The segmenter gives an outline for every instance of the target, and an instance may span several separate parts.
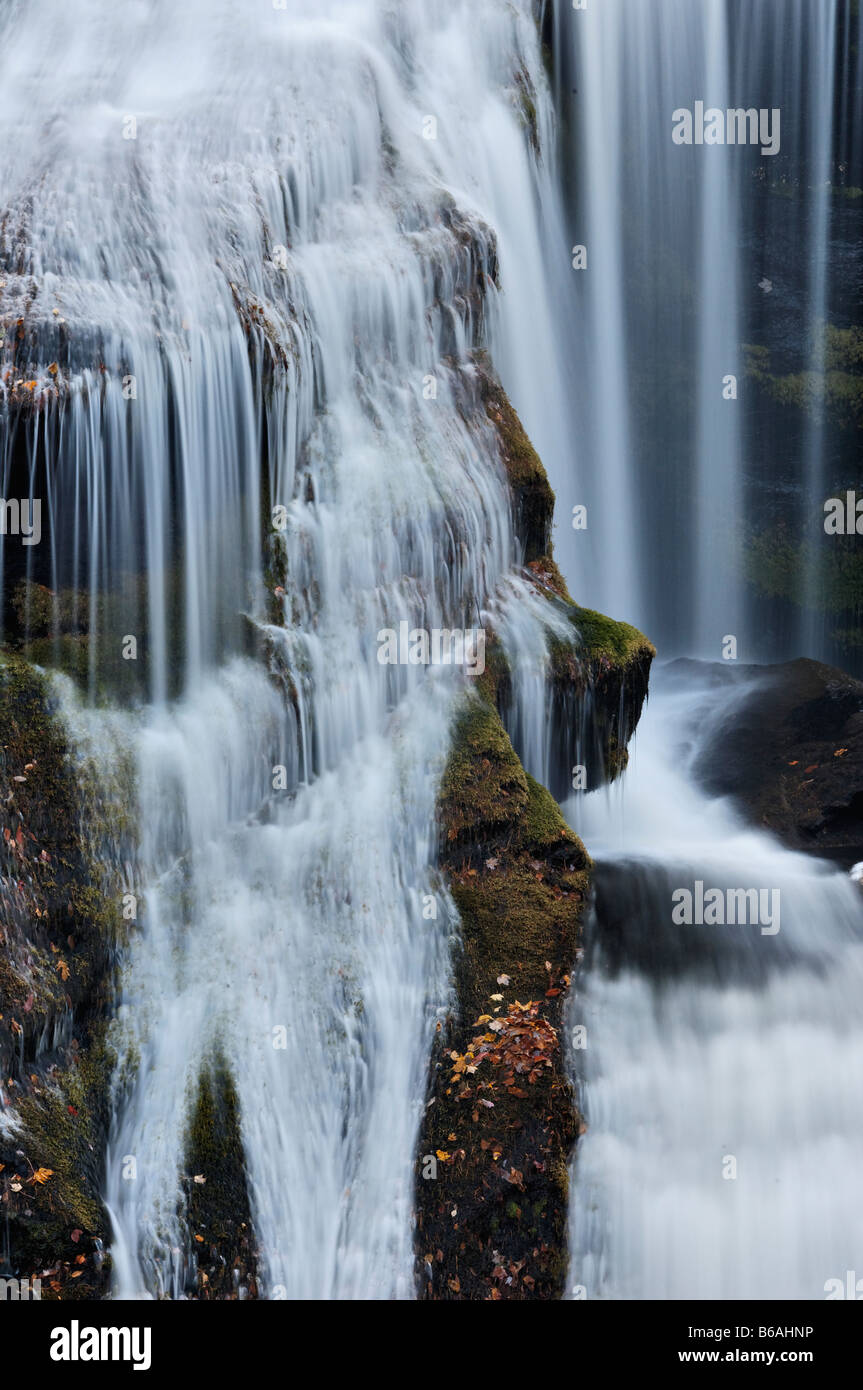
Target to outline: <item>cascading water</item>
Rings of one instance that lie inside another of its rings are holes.
[[[823,502],[833,489],[853,485],[836,460],[842,437],[814,405],[794,427],[777,428],[754,401],[761,369],[810,382],[813,403],[825,364],[825,324],[840,330],[860,322],[858,193],[863,177],[860,108],[863,74],[858,15],[845,0],[772,0],[753,5],[733,0],[605,0],[578,10],[560,0],[545,7],[564,125],[571,242],[586,246],[587,268],[573,271],[558,329],[559,353],[570,369],[572,465],[563,498],[589,507],[587,531],[561,530],[557,556],[580,600],[606,612],[623,612],[656,641],[661,651],[720,658],[723,637],[735,635],[743,659],[841,656],[818,601],[824,598]],[[760,144],[676,144],[672,137],[674,112],[710,108],[780,112],[777,152],[763,157]],[[806,537],[789,582],[789,610],[780,612],[752,591],[750,549],[754,532],[763,539],[762,570],[786,527]],[[555,449],[546,452],[554,479]]]
[[[588,1125],[574,1164],[570,1290],[573,1297],[681,1299],[819,1299],[829,1281],[856,1267],[863,1227],[856,1186],[863,1150],[858,1080],[863,1059],[863,907],[858,886],[833,866],[785,850],[763,832],[750,830],[724,800],[709,801],[691,773],[714,721],[729,714],[727,686],[661,672],[622,791],[592,796],[583,803],[580,828],[598,861],[595,918],[588,928],[585,961],[569,1011],[581,1103]],[[673,893],[711,888],[767,892],[765,918],[722,925],[673,923]]]
[[[48,642],[60,659],[84,615],[86,702],[61,686],[66,720],[80,750],[108,782],[119,761],[134,768],[135,857],[123,874],[141,909],[127,948],[113,1041],[119,1055],[106,1183],[117,1297],[182,1296],[195,1264],[181,1181],[197,1077],[208,1064],[225,1063],[234,1081],[264,1296],[411,1296],[411,1168],[435,1012],[446,1005],[454,912],[434,873],[434,805],[459,678],[454,671],[381,666],[376,634],[405,620],[428,629],[473,626],[518,557],[494,431],[470,402],[471,354],[490,337],[506,351],[526,285],[519,267],[537,259],[541,202],[554,203],[551,171],[530,147],[551,139],[548,91],[530,4],[391,5],[290,0],[286,7],[144,3],[119,11],[93,0],[65,12],[9,6],[3,37],[2,77],[43,133],[36,153],[7,113],[1,172],[8,214],[1,236],[14,269],[5,286],[43,367],[33,409],[7,436],[4,478],[10,490],[24,472],[46,499],[50,560],[6,572],[70,596]],[[552,296],[539,264],[520,354],[540,343]],[[137,706],[125,716],[105,709],[125,692]],[[434,892],[440,911],[429,923],[420,906]]]
[[[566,535],[556,553],[581,601],[631,616],[669,651],[719,658],[729,634],[749,660],[836,654],[823,616],[824,556],[816,544],[825,498],[838,484],[841,455],[822,411],[810,412],[797,444],[768,430],[753,404],[745,344],[773,344],[775,358],[817,378],[825,367],[825,325],[859,324],[859,224],[846,208],[861,180],[863,67],[852,8],[836,0],[749,6],[730,0],[611,0],[576,11],[561,3],[546,8],[557,60],[557,90],[568,131],[572,241],[587,246],[587,270],[575,272],[573,324],[591,327],[570,350],[584,389],[573,392],[574,437],[597,465],[575,475],[594,530]],[[570,1007],[571,1063],[588,1125],[573,1162],[570,1294],[590,1298],[823,1298],[828,1281],[854,1269],[863,1228],[855,1192],[863,1145],[856,1095],[862,1040],[863,903],[848,877],[748,829],[728,804],[708,799],[691,770],[718,705],[728,716],[728,687],[660,676],[622,787],[566,803],[568,815],[597,859],[595,912],[586,929],[586,957]],[[768,524],[774,547],[790,514],[805,540],[797,573],[798,613],[783,625],[747,592],[746,548],[753,523]],[[673,112],[705,107],[751,107],[781,112],[781,153],[769,156],[739,147],[677,146],[672,139]],[[780,932],[762,934],[758,926],[677,925],[672,917],[675,890],[775,889],[782,906]],[[739,394],[722,395],[729,374]]]
[[[573,629],[521,574],[497,439],[476,399],[477,350],[488,348],[558,493],[557,557],[578,600],[639,623],[669,651],[718,655],[722,636],[736,634],[747,657],[823,650],[813,613],[756,646],[760,614],[744,587],[744,519],[787,489],[802,516],[828,478],[825,423],[815,415],[777,488],[744,410],[745,343],[804,341],[805,366],[824,365],[820,320],[844,323],[833,257],[854,240],[832,186],[854,184],[863,146],[861,56],[843,0],[636,0],[587,5],[494,0],[286,0],[286,4],[144,0],[122,7],[15,0],[2,13],[0,74],[15,99],[1,115],[3,323],[14,328],[0,345],[4,496],[42,496],[45,545],[15,551],[0,537],[4,581],[25,634],[36,633],[40,585],[62,597],[32,653],[77,675],[56,685],[71,738],[106,804],[128,795],[130,825],[99,849],[119,891],[136,901],[111,1039],[118,1054],[104,1196],[112,1218],[115,1297],[183,1297],[194,1284],[196,1242],[187,1218],[189,1123],[202,1071],[224,1065],[235,1089],[262,1296],[410,1298],[414,1288],[411,1215],[414,1154],[434,1022],[447,1010],[456,912],[435,869],[435,801],[462,675],[378,662],[381,629],[493,626],[512,678],[509,731],[529,773],[548,784],[561,774],[550,719],[549,642]],[[594,1296],[819,1297],[825,1280],[851,1268],[862,1231],[847,1198],[862,1153],[850,1088],[860,1056],[860,898],[847,880],[748,831],[680,770],[680,727],[710,714],[707,695],[664,693],[647,720],[621,800],[598,793],[567,808],[600,862],[595,922],[570,1021],[588,1023],[587,1064],[573,1063],[590,1126],[574,1166],[571,1279]],[[757,150],[675,147],[671,113],[697,102],[782,109],[782,151],[766,190]],[[782,931],[668,926],[673,889],[710,876],[719,884],[781,891]],[[549,36],[564,136],[560,161],[540,34]],[[815,555],[800,588],[806,602],[820,586]],[[576,505],[588,507],[586,532],[567,524]],[[738,377],[738,400],[722,397],[727,374]]]

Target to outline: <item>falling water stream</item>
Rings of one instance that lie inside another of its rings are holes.
[[[106,1172],[116,1298],[183,1297],[195,1280],[183,1189],[190,1117],[201,1069],[223,1060],[234,1079],[263,1297],[413,1297],[412,1169],[434,1023],[447,1010],[457,914],[436,871],[435,798],[463,673],[379,664],[380,629],[495,626],[513,667],[512,738],[529,771],[548,781],[547,632],[558,620],[522,577],[496,435],[476,401],[476,352],[487,349],[558,490],[557,555],[577,599],[639,624],[673,650],[712,654],[729,631],[753,644],[736,549],[750,468],[738,413],[722,408],[721,377],[738,371],[747,293],[774,268],[741,257],[751,151],[674,149],[670,112],[696,99],[772,107],[800,90],[830,113],[839,0],[759,1],[757,17],[732,0],[606,0],[583,11],[522,0],[295,0],[79,1],[13,0],[2,9],[0,79],[15,97],[0,117],[6,300],[20,313],[57,395],[5,434],[4,496],[24,479],[42,489],[46,544],[5,577],[49,584],[88,617],[82,693],[63,677],[56,684],[73,742],[107,798],[125,788],[134,830],[103,852],[139,911],[124,947],[112,1039],[118,1054]],[[595,916],[570,1022],[587,1021],[590,1047],[572,1061],[590,1126],[574,1165],[571,1280],[595,1296],[818,1296],[825,1279],[851,1268],[863,1232],[848,1199],[863,1144],[849,1079],[863,1060],[859,895],[841,875],[784,851],[698,791],[677,745],[708,695],[677,688],[652,703],[623,789],[566,808],[600,863]],[[693,877],[744,875],[748,886],[782,887],[782,932],[709,938],[667,924],[670,892]],[[667,389],[688,404],[674,429],[645,444],[644,356],[696,363]],[[817,196],[796,217],[807,238],[813,316],[829,301],[827,202]],[[817,183],[831,146],[823,131],[808,153]],[[818,434],[807,443],[808,485],[820,486]],[[572,243],[588,245],[590,273],[572,271]],[[537,19],[554,31],[551,83]],[[568,525],[578,503],[589,506],[586,533]],[[67,654],[70,633],[54,629],[53,655]],[[721,1178],[730,1153],[739,1178]]]
[[[585,959],[568,1015],[576,1076],[588,1126],[574,1163],[570,1292],[574,1297],[684,1299],[823,1299],[826,1282],[858,1267],[863,1222],[856,1186],[863,1150],[859,1079],[863,1056],[863,906],[859,889],[845,873],[818,860],[783,849],[770,835],[750,828],[726,801],[705,796],[693,771],[714,727],[729,716],[728,685],[659,670],[623,788],[587,797],[577,822],[597,861],[595,911],[586,933]],[[701,881],[706,888],[770,890],[779,906],[778,931],[765,924],[677,925],[672,921],[673,893]]]
[[[51,569],[29,577],[72,593],[90,618],[88,702],[60,686],[73,740],[107,786],[130,766],[136,830],[122,876],[141,906],[128,943],[113,1038],[119,1057],[106,1170],[116,1297],[183,1296],[196,1265],[182,1191],[190,1110],[201,1068],[222,1059],[233,1074],[265,1297],[411,1297],[413,1158],[435,1016],[448,1004],[450,945],[457,919],[435,874],[435,796],[463,674],[379,664],[377,633],[388,626],[473,627],[519,560],[495,433],[471,396],[473,351],[489,345],[539,379],[553,350],[551,296],[540,257],[542,204],[554,207],[550,94],[530,5],[289,1],[287,5],[147,1],[117,9],[92,0],[57,13],[54,6],[9,7],[1,67],[42,140],[4,138],[5,239],[16,249],[6,291],[34,327],[40,360],[52,364],[63,395],[7,437],[6,483],[22,468],[45,482]],[[141,674],[132,709],[118,715],[109,676],[132,637]],[[440,907],[432,923],[420,911],[430,892]]]

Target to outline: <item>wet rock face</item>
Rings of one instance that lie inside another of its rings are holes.
[[[417,1250],[419,1297],[433,1301],[560,1298],[566,1268],[567,1162],[579,1121],[562,1058],[561,1017],[589,882],[589,858],[548,792],[525,773],[491,703],[478,696],[466,703],[457,721],[452,751],[441,791],[441,862],[461,918],[461,941],[455,961],[456,1008],[437,1036],[417,1167]]]
[[[111,979],[110,950],[117,930],[116,909],[93,872],[78,830],[78,792],[65,740],[43,675],[7,652],[0,661],[0,790],[3,822],[0,855],[0,1199],[4,1227],[0,1248],[0,1277],[41,1278],[43,1299],[103,1297],[108,1282],[101,1252],[107,1238],[107,1218],[100,1199],[110,1063],[104,1043],[104,1020]]]
[[[777,834],[790,847],[830,858],[849,868],[863,859],[863,683],[832,667],[806,658],[770,667],[714,668],[716,682],[728,685],[728,708],[712,729],[696,764],[696,773],[711,792],[734,797],[753,822]],[[681,670],[693,663],[678,662],[671,669]]]

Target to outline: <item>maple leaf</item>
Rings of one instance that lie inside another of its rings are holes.
[[[45,1167],[40,1167],[34,1171],[29,1181],[30,1183],[44,1185],[53,1174],[53,1170]]]

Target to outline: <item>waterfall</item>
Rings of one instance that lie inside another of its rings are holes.
[[[837,430],[819,409],[806,414],[795,439],[754,402],[750,354],[770,351],[775,372],[824,374],[826,324],[847,328],[859,319],[859,214],[847,211],[863,179],[859,16],[840,0],[739,4],[734,0],[605,0],[578,10],[563,1],[545,8],[556,57],[556,91],[564,125],[571,241],[586,246],[587,268],[578,270],[557,331],[573,366],[571,499],[588,504],[588,529],[561,535],[557,556],[581,602],[625,615],[651,634],[664,657],[678,652],[718,661],[730,635],[744,661],[803,655],[837,660],[820,600],[824,593],[823,502],[842,476]],[[862,1047],[863,904],[857,887],[837,868],[787,851],[700,787],[694,767],[720,709],[729,717],[728,686],[659,672],[622,784],[566,803],[565,810],[596,861],[596,897],[568,1015],[571,1066],[586,1124],[572,1167],[570,1297],[594,1299],[823,1298],[827,1281],[854,1269],[863,1229],[855,1196],[863,1139],[855,1092]],[[781,112],[781,145],[774,155],[736,145],[674,144],[672,114],[696,104]],[[675,892],[769,888],[783,905],[777,934],[749,925],[689,925],[672,919]],[[797,609],[783,619],[748,590],[745,551],[755,524],[765,529],[767,557],[786,529],[806,539],[796,563]]]
[[[558,558],[580,600],[606,612],[623,612],[657,642],[661,651],[720,659],[723,638],[735,635],[742,659],[786,658],[805,653],[836,661],[836,649],[817,601],[823,588],[823,501],[842,481],[833,460],[838,438],[817,409],[780,437],[755,403],[752,349],[771,350],[771,371],[823,374],[826,323],[841,329],[859,322],[858,217],[851,209],[863,176],[860,152],[863,57],[854,8],[840,0],[771,0],[753,5],[731,0],[605,0],[578,10],[561,0],[545,8],[556,57],[556,87],[566,134],[563,165],[568,181],[570,242],[586,247],[587,268],[574,271],[558,327],[561,355],[570,365],[571,464],[566,500],[588,504],[588,530],[561,532]],[[754,598],[747,586],[746,550],[755,524],[775,546],[782,519],[807,539],[793,596],[800,606],[784,617]],[[776,152],[763,157],[759,144],[676,144],[672,137],[674,112],[709,108],[780,112],[780,137]]]
[[[195,1233],[186,1221],[190,1116],[201,1068],[223,1061],[234,1083],[264,1297],[411,1297],[413,1288],[411,1216],[414,1151],[434,1022],[449,1001],[449,954],[457,916],[435,872],[435,798],[463,673],[379,663],[379,633],[405,622],[428,629],[474,627],[519,562],[495,434],[470,396],[477,348],[512,361],[543,342],[544,323],[518,325],[529,294],[550,323],[552,291],[538,267],[533,287],[522,273],[540,246],[543,202],[554,202],[552,108],[531,5],[449,0],[443,5],[291,0],[285,5],[148,1],[119,9],[92,0],[63,11],[40,3],[7,7],[0,65],[19,114],[6,112],[1,173],[9,211],[0,237],[12,268],[3,291],[24,326],[3,397],[13,415],[3,462],[7,490],[26,478],[43,498],[48,544],[6,577],[23,589],[24,629],[34,633],[34,585],[63,595],[39,651],[74,670],[85,695],[60,681],[64,715],[75,744],[108,782],[119,760],[133,768],[134,852],[122,885],[136,900],[111,1038],[118,1055],[106,1181],[116,1297],[182,1297],[195,1273]],[[15,380],[25,350],[36,385]],[[539,358],[525,379],[538,401]]]
[[[587,1028],[571,1054],[588,1127],[577,1148],[572,1206],[570,1292],[574,1297],[657,1299],[820,1299],[827,1281],[855,1268],[863,1225],[856,1194],[863,1144],[857,1080],[863,1056],[863,907],[858,886],[832,865],[783,849],[766,833],[750,829],[725,801],[707,799],[691,771],[715,720],[728,717],[728,688],[664,673],[650,702],[622,792],[585,801],[580,828],[598,861],[595,920],[587,925],[585,960],[569,1010],[569,1029]],[[781,908],[777,924],[676,925],[672,920],[673,893],[699,881],[707,888],[771,890]]]
[[[837,431],[818,408],[797,432],[761,426],[753,392],[774,373],[823,380],[831,328],[849,326],[862,306],[854,193],[863,180],[863,56],[856,8],[842,0],[551,0],[142,0],[8,1],[1,16],[0,457],[4,498],[40,498],[40,544],[0,544],[3,634],[46,669],[88,790],[81,828],[125,914],[109,1040],[115,1060],[104,1180],[115,1298],[185,1298],[195,1293],[202,1236],[193,1222],[194,1115],[202,1077],[225,1073],[234,1091],[254,1269],[232,1274],[237,1298],[413,1298],[413,1183],[432,1041],[451,1008],[459,917],[438,864],[436,804],[457,708],[473,684],[466,666],[383,660],[386,633],[493,630],[508,666],[507,730],[527,772],[547,786],[561,783],[550,653],[575,628],[524,567],[499,437],[481,402],[492,363],[557,491],[556,559],[578,604],[638,624],[669,654],[719,659],[730,636],[744,660],[836,655],[823,610],[822,497],[837,484]],[[569,1013],[573,1075],[588,1127],[573,1161],[570,1286],[594,1297],[813,1297],[852,1267],[863,1231],[849,1201],[863,1146],[852,1089],[862,1056],[860,891],[830,867],[787,852],[698,787],[693,764],[717,709],[711,688],[667,680],[652,704],[625,780],[565,806],[597,862],[596,895]],[[673,924],[673,894],[694,884],[779,893],[782,930]],[[675,143],[674,114],[700,107],[782,114],[775,147]],[[805,539],[788,609],[750,589],[751,546],[792,520]],[[566,745],[591,770],[598,738],[591,691],[580,697]]]

